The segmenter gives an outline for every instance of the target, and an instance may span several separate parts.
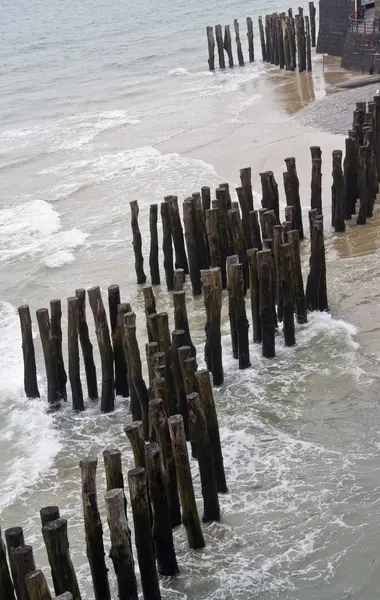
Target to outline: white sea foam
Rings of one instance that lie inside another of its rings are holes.
[[[2,434],[0,442],[2,460],[0,466],[0,512],[28,488],[33,486],[38,480],[41,475],[51,468],[55,457],[61,446],[58,433],[54,427],[54,415],[46,413],[46,401],[43,382],[39,381],[41,398],[32,400],[26,398],[23,389],[23,369],[20,334],[17,312],[13,306],[6,302],[0,302],[0,415],[2,426]]]

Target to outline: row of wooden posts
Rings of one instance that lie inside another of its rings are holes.
[[[312,71],[311,48],[316,47],[316,31],[315,20],[316,10],[313,2],[309,2],[309,16],[304,17],[302,6],[298,10],[298,14],[293,17],[293,12],[290,7],[287,13],[266,15],[264,21],[260,15],[258,19],[262,56],[262,60],[294,72],[298,65],[299,72]],[[224,26],[224,36],[222,27],[219,23],[214,28],[209,25],[206,29],[208,48],[208,63],[210,72],[215,69],[215,39],[218,54],[219,66],[222,70],[226,68],[225,52],[226,53],[229,67],[234,67],[230,25]],[[249,62],[255,62],[253,25],[251,17],[246,17]],[[244,66],[245,62],[241,43],[239,22],[235,18],[234,23],[237,57],[239,66]]]
[[[157,377],[158,396],[149,401],[149,431],[141,420],[133,422],[124,428],[133,452],[135,467],[128,471],[129,495],[133,518],[135,545],[144,600],[160,600],[161,596],[158,576],[176,576],[179,572],[172,530],[183,524],[190,549],[199,549],[206,546],[196,503],[186,440],[187,432],[192,444],[193,455],[198,461],[203,502],[203,522],[220,521],[219,493],[228,493],[221,448],[217,416],[209,372],[197,371],[191,381],[187,379],[184,391],[188,417],[188,433],[181,414],[169,415],[166,402],[170,399],[163,394]],[[103,451],[107,489],[105,497],[111,545],[109,555],[113,564],[120,600],[138,600],[138,592],[131,533],[128,524],[127,499],[124,487],[121,451],[112,447]],[[0,599],[6,600],[31,600],[51,600],[51,594],[43,572],[36,568],[32,547],[25,543],[22,527],[12,527],[5,530],[6,546],[0,537]],[[111,600],[108,570],[106,563],[102,524],[98,507],[96,478],[97,458],[88,458],[80,461],[86,554],[89,562],[95,600]],[[61,518],[58,506],[47,506],[40,510],[43,538],[46,548],[56,598],[63,600],[81,600],[81,595],[69,548],[67,519]],[[158,366],[156,376],[162,371]]]

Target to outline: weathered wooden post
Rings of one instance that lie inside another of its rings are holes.
[[[14,571],[12,570],[14,584],[18,600],[29,600],[28,592],[26,587],[25,578],[28,574],[36,570],[35,562],[32,547],[29,545],[24,545],[12,549],[11,552]]]
[[[345,141],[344,173],[345,195],[345,219],[351,219],[352,215],[356,213],[356,203],[358,196],[358,191],[357,182],[358,174],[357,155],[356,142],[352,137],[347,137]]]
[[[275,354],[275,325],[274,318],[275,310],[272,292],[272,253],[270,249],[257,252],[258,273],[260,296],[259,302],[262,336],[262,353],[265,358],[272,358]]]
[[[60,518],[60,514],[59,507],[57,506],[47,506],[40,509],[40,513],[41,525],[43,526],[49,522]]]
[[[215,35],[217,46],[218,51],[219,65],[221,69],[225,69],[224,49],[223,40],[222,27],[219,23],[218,25],[215,25]]]
[[[222,292],[221,275],[220,268],[216,267],[202,272],[203,291],[207,322],[205,327],[206,335],[206,344],[210,365],[209,369],[212,373],[214,385],[219,386],[224,382],[224,376],[222,358],[221,333],[221,320]]]
[[[8,566],[7,562],[6,553],[6,547],[2,539],[1,534],[1,527],[0,530],[0,597],[5,600],[14,600],[14,589],[12,580]],[[49,600],[49,598],[42,597],[41,600]],[[34,600],[40,600],[38,599],[31,599]]]
[[[230,69],[234,66],[232,50],[231,37],[230,27],[229,25],[225,25],[224,39],[224,43],[223,45],[228,57],[229,65]]]
[[[299,72],[304,72],[306,69],[306,44],[304,28],[304,24],[303,15],[299,14],[295,16],[295,24],[297,45],[298,63],[298,68]]]
[[[335,232],[345,232],[345,195],[344,180],[342,166],[342,151],[338,150],[334,150],[332,154],[332,176],[333,180],[332,189],[332,204],[333,216],[332,223],[335,229]]]
[[[364,136],[364,144],[367,149],[367,180],[368,194],[367,217],[373,217],[373,207],[378,187],[378,186],[375,157],[374,153],[373,144],[373,131],[371,127],[366,126],[363,128]]]
[[[71,593],[70,592],[66,592],[62,594],[61,593],[58,597],[57,595],[54,600],[73,600],[73,597]]]
[[[184,330],[185,332],[186,343],[184,344],[191,347],[192,356],[196,357],[196,351],[195,347],[192,342],[188,320],[186,302],[186,297],[184,291],[173,292],[174,323],[176,330]]]
[[[57,367],[58,389],[58,394],[60,399],[66,400],[67,396],[66,389],[67,377],[64,365],[62,350],[62,337],[61,320],[62,314],[61,307],[61,303],[60,299],[50,300],[50,309],[51,321],[50,319],[51,334],[55,350],[55,354]]]
[[[272,171],[267,171],[260,174],[262,189],[262,207],[268,210],[274,210],[276,217],[278,223],[279,221],[279,199],[278,186],[275,179]]]
[[[182,507],[183,521],[186,531],[189,547],[192,549],[203,548],[205,544],[196,504],[188,454],[182,415],[173,415],[168,420],[171,441],[176,468],[177,475]]]
[[[244,282],[243,267],[241,263],[236,264],[232,264],[230,272],[231,278],[231,292],[233,300],[233,304],[236,323],[238,355],[239,361],[239,369],[247,369],[250,365],[249,345],[248,336],[248,332],[249,326],[246,314],[244,294]]]
[[[301,263],[300,257],[299,236],[298,230],[292,230],[288,232],[287,238],[290,246],[291,261],[295,304],[298,323],[302,324],[307,322],[307,316],[306,301],[303,282]]]
[[[294,17],[290,13],[286,21],[289,38],[289,44],[290,62],[290,66],[289,70],[294,72],[296,68],[296,43],[295,34]]]
[[[25,578],[25,582],[27,590],[29,600],[52,600],[52,597],[44,575],[41,570],[36,570],[29,573]],[[13,592],[11,596],[3,596],[1,597],[13,599]],[[1,586],[0,589],[1,592]]]
[[[88,397],[92,400],[98,399],[98,393],[96,369],[93,357],[93,347],[90,340],[86,316],[86,293],[84,289],[76,289],[75,294],[79,301],[79,319],[78,326],[79,336],[82,352],[85,370],[88,395]]]
[[[183,417],[186,435],[186,439],[188,439],[188,416],[186,395],[185,395],[183,378],[179,358],[178,349],[186,344],[186,335],[184,330],[174,330],[172,333],[172,345],[171,349],[172,369],[173,376],[176,393],[176,412],[179,412]]]
[[[251,16],[246,18],[247,26],[248,47],[249,55],[249,62],[254,62],[254,41],[253,28]]]
[[[309,18],[310,17],[306,16],[305,16],[305,27],[306,49],[306,55],[307,67],[307,71],[310,72],[312,71],[311,47],[310,29]]]
[[[294,318],[293,291],[292,265],[290,247],[290,243],[285,243],[280,246],[280,253],[281,257],[280,261],[281,265],[281,288],[283,303],[283,330],[285,346],[293,346],[295,343]]]
[[[136,336],[136,325],[131,323],[129,316],[132,313],[127,313],[124,317],[124,328],[125,340],[128,351],[129,369],[135,392],[139,402],[141,410],[142,419],[144,427],[144,437],[147,441],[149,438],[149,397],[146,385],[142,375],[142,368],[140,352]]]
[[[211,190],[209,186],[203,186],[201,189],[201,197],[202,207],[204,219],[206,219],[206,211],[211,208]]]
[[[25,544],[23,532],[22,527],[10,527],[4,531],[8,557],[12,578],[14,584],[16,593],[16,597],[19,598],[18,590],[17,585],[17,573],[15,564],[13,559],[12,550]]]
[[[90,568],[95,596],[95,600],[111,600],[108,579],[108,570],[104,559],[103,530],[97,502],[96,480],[97,458],[88,458],[80,461],[79,466],[81,470],[82,494],[82,500],[84,519],[84,524],[86,543],[86,551]]]
[[[258,210],[252,210],[249,214],[249,220],[251,239],[251,247],[260,250],[262,249],[262,244],[260,228],[258,214]]]
[[[146,282],[146,277],[143,266],[144,260],[142,253],[142,239],[138,223],[139,208],[137,200],[135,200],[130,202],[131,214],[131,224],[133,239],[132,243],[135,256],[135,268],[137,279],[137,284],[142,284]]]
[[[289,184],[291,188],[292,192],[289,198],[287,195],[287,204],[294,207],[295,213],[296,226],[299,232],[300,240],[304,240],[304,235],[302,219],[302,212],[299,191],[299,181],[296,168],[296,162],[294,157],[285,158],[286,167],[289,174]]]
[[[170,195],[172,196],[166,196],[165,199],[169,206],[169,212],[171,233],[175,252],[175,267],[183,269],[186,275],[189,271],[187,258],[185,248],[185,244],[181,219],[178,204],[178,200],[177,196]]]
[[[220,241],[219,234],[219,229],[218,208],[206,209],[206,228],[208,240],[210,255],[210,267],[217,267],[221,265]]]
[[[72,396],[72,403],[73,409],[83,411],[84,407],[82,387],[80,376],[79,344],[78,339],[79,309],[79,299],[76,297],[71,297],[67,299],[68,338],[68,351],[69,373],[69,377]]]
[[[40,394],[38,389],[36,364],[31,319],[29,307],[28,305],[21,305],[18,309],[21,331],[24,368],[24,389],[25,393],[28,398],[39,398]]]
[[[261,332],[261,323],[260,314],[259,295],[260,297],[259,286],[258,271],[257,256],[258,248],[254,248],[247,251],[249,270],[250,293],[253,334],[253,343],[261,343],[262,339]]]
[[[195,445],[197,450],[197,457],[201,481],[204,510],[202,520],[203,522],[216,521],[220,521],[220,510],[217,486],[214,468],[213,451],[208,433],[206,420],[199,398],[198,393],[194,392],[187,396],[189,412],[190,438]]]
[[[315,19],[316,11],[313,0],[309,4],[310,27],[311,31],[311,46],[314,48],[316,45],[316,28]]]
[[[150,207],[149,219],[150,233],[150,247],[149,262],[151,281],[152,285],[160,285],[159,260],[159,256],[158,233],[157,229],[158,213],[158,204],[151,204]]]
[[[213,27],[207,26],[206,28],[208,47],[209,58],[208,59],[209,70],[212,71],[215,69],[215,42],[213,32]]]
[[[155,376],[154,371],[154,356],[156,352],[158,352],[158,342],[149,342],[145,344],[146,356],[149,380],[149,388],[151,392],[153,385],[153,380]]]
[[[358,178],[359,204],[359,209],[357,219],[357,225],[362,225],[366,223],[369,199],[369,190],[367,182],[367,173],[368,151],[366,146],[360,146],[358,152]]]
[[[288,19],[282,16],[281,22],[284,50],[284,55],[285,69],[290,72],[291,69],[291,62],[290,41]]]
[[[174,272],[173,261],[172,232],[169,208],[169,202],[162,202],[161,205],[162,235],[162,247],[164,258],[164,267],[167,288],[170,292],[173,288]]]
[[[67,532],[67,519],[60,518],[53,521],[50,521],[42,527],[42,533],[47,553],[51,571],[54,588],[56,595],[69,591],[73,596],[73,600],[80,600],[81,597],[75,572],[71,559],[69,549],[69,544]],[[96,595],[96,599],[101,597]]]
[[[272,246],[275,271],[274,275],[275,279],[274,284],[274,293],[275,303],[277,307],[277,313],[278,321],[281,322],[283,314],[282,292],[281,283],[281,269],[280,246],[283,242],[283,231],[282,226],[279,224],[273,226],[272,233],[273,246]]]
[[[210,263],[209,251],[208,246],[206,227],[204,219],[200,192],[192,193],[191,201],[193,205],[193,212],[192,212],[194,223],[193,223],[198,259],[198,263],[199,269],[208,268]]]
[[[237,53],[239,66],[244,66],[244,60],[241,43],[240,37],[239,24],[237,19],[234,19],[234,24],[235,38],[237,49]]]
[[[195,223],[195,205],[193,200],[190,199],[183,202],[183,217],[187,250],[188,256],[190,277],[192,286],[193,295],[201,295],[201,288],[199,260],[196,241],[196,235],[194,227]]]
[[[185,276],[184,269],[180,268],[174,270],[174,288],[173,286],[174,291],[179,291],[183,290]]]
[[[93,313],[95,326],[95,330],[101,359],[102,376],[101,409],[102,412],[109,412],[114,410],[114,384],[113,361],[113,354],[110,339],[106,313],[104,307],[101,295],[100,288],[97,286],[88,290],[89,303]]]
[[[226,265],[227,275],[228,306],[228,313],[230,326],[231,344],[233,358],[238,359],[238,343],[236,321],[234,306],[234,300],[232,292],[231,279],[231,268],[233,264],[238,264],[239,260],[238,255],[231,255],[227,257]],[[206,364],[209,368],[207,356],[206,349],[205,351]]]
[[[144,600],[161,600],[159,584],[156,566],[154,549],[151,530],[151,521],[148,496],[147,480],[145,469],[141,468],[134,468],[128,472],[128,479],[133,516],[135,535],[135,540]]]
[[[242,265],[243,273],[243,292],[245,296],[248,284],[248,264],[246,251],[247,249],[243,227],[238,210],[236,209],[230,209],[228,212],[228,217],[230,229],[232,235],[235,253],[238,255],[239,261]]]
[[[283,34],[282,17],[277,15],[276,19],[277,39],[277,43],[280,69],[284,69],[285,65],[285,59],[284,38]]]
[[[138,595],[133,556],[130,541],[130,533],[127,521],[125,507],[125,497],[123,488],[111,488],[106,492],[105,497],[107,512],[107,519],[110,532],[111,546],[110,553],[110,557],[113,563],[118,585],[118,596],[120,600],[138,600]]]
[[[312,227],[311,244],[310,269],[307,282],[306,291],[307,307],[311,310],[328,311],[325,255],[323,231],[323,220],[321,216],[314,220]]]
[[[321,158],[314,157],[316,158],[312,158],[311,184],[311,209],[318,209],[318,214],[322,214],[322,175],[321,168],[322,162]]]
[[[259,16],[258,20],[260,37],[261,46],[262,54],[262,58],[263,62],[267,62],[267,52],[266,48],[264,30],[262,20],[262,16]]]
[[[169,500],[168,481],[168,476],[164,466],[160,446],[154,442],[150,442],[145,446],[146,468],[150,495],[152,503],[153,515],[152,535],[154,544],[159,574],[165,576],[173,576],[179,573],[179,570],[174,547]]]
[[[270,35],[270,24],[269,15],[265,15],[265,30],[266,50],[266,62],[271,63],[272,63],[272,49]]]
[[[135,467],[145,468],[145,449],[144,434],[143,425],[142,421],[135,421],[125,426],[124,431],[130,443],[132,450],[134,458]]]
[[[115,371],[115,376],[114,385],[116,395],[120,395],[126,398],[129,394],[128,377],[127,364],[125,359],[125,355],[123,347],[123,330],[118,321],[119,305],[121,305],[120,294],[120,290],[118,285],[112,285],[108,287],[108,299],[110,320],[113,350]]]
[[[47,389],[48,403],[51,405],[59,405],[59,394],[58,371],[55,347],[55,344],[51,332],[51,326],[49,316],[48,309],[43,308],[37,310],[36,313],[40,336],[43,349],[44,358],[47,380]]]

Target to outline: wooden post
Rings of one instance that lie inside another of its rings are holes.
[[[159,574],[165,576],[173,576],[179,573],[174,546],[170,511],[168,481],[168,476],[164,466],[160,446],[152,441],[145,446],[146,469],[153,511],[153,518],[152,533]]]
[[[270,22],[269,15],[265,15],[265,28],[266,48],[266,62],[271,63],[272,63],[272,59],[273,51],[271,43],[270,34]]]
[[[208,47],[209,58],[208,59],[209,70],[212,71],[215,69],[215,42],[213,32],[213,28],[209,26],[206,27],[206,28]]]
[[[19,599],[18,587],[17,586],[17,573],[15,564],[13,559],[12,550],[25,544],[24,538],[23,531],[21,527],[12,527],[5,530],[5,538],[8,556],[9,564],[14,585],[17,599]]]
[[[307,305],[310,310],[328,311],[328,307],[326,285],[326,273],[325,254],[323,232],[323,219],[320,217],[314,220],[312,227],[311,244],[310,269],[307,282],[306,293]]]
[[[60,399],[66,400],[67,396],[66,389],[67,377],[64,365],[62,350],[62,338],[61,319],[62,315],[61,308],[61,303],[60,299],[50,300],[50,309],[51,319],[50,323],[52,340],[54,345],[57,368],[58,388],[58,395]]]
[[[306,69],[306,45],[304,29],[304,23],[303,16],[299,15],[295,15],[295,24],[297,44],[298,64],[298,68],[299,72],[304,72]]]
[[[215,34],[218,52],[219,64],[220,68],[223,69],[225,68],[224,49],[223,41],[222,26],[219,24],[215,26]]]
[[[211,443],[209,438],[206,419],[199,399],[198,393],[194,392],[187,396],[189,412],[190,436],[197,449],[197,457],[201,481],[204,510],[202,520],[203,522],[216,521],[220,521],[220,510],[217,486],[214,468],[213,451]]]
[[[262,206],[268,210],[274,210],[276,217],[278,223],[279,221],[279,199],[278,186],[275,179],[272,171],[267,171],[260,174],[262,189]]]
[[[27,590],[29,600],[52,600],[52,597],[44,575],[41,570],[36,570],[29,573],[25,578],[25,582]],[[13,591],[11,596],[4,596],[4,598],[13,598]]]
[[[257,253],[259,286],[260,294],[259,304],[260,308],[260,314],[262,334],[262,353],[265,358],[272,358],[275,354],[275,326],[274,317],[275,309],[271,290],[272,286],[272,254],[271,250],[262,250]]]
[[[6,547],[2,539],[1,534],[1,527],[0,529],[0,597],[5,600],[14,600],[14,589],[13,584],[7,562],[6,553]],[[41,597],[41,600],[49,600],[49,598]],[[38,597],[30,600],[40,600]]]
[[[69,544],[67,532],[67,519],[60,518],[53,521],[50,521],[42,527],[42,533],[47,553],[51,571],[54,588],[56,595],[69,591],[73,596],[73,600],[80,600],[81,597],[75,572],[71,559],[69,549]],[[100,599],[100,596],[95,597]]]
[[[124,489],[124,484],[121,461],[121,451],[117,448],[106,448],[103,452],[103,456],[105,469],[106,483],[106,487],[107,491],[118,488]]]
[[[246,18],[247,26],[248,47],[249,55],[249,62],[254,62],[254,41],[253,28],[251,16]]]
[[[36,570],[36,566],[31,545],[24,545],[12,549],[11,552],[14,571],[12,570],[15,579],[13,579],[18,600],[29,600],[29,597],[25,581],[25,577],[30,573]]]
[[[149,380],[149,388],[151,392],[153,385],[154,373],[153,358],[155,353],[158,352],[158,343],[156,342],[149,342],[145,344],[146,356],[148,372]]]
[[[366,146],[360,146],[358,152],[358,177],[359,205],[359,209],[357,219],[357,225],[362,225],[366,223],[367,214],[369,199],[369,189],[367,183],[367,170],[368,154],[368,150]]]
[[[283,330],[285,346],[293,346],[295,343],[294,318],[293,291],[292,265],[291,256],[291,249],[289,243],[285,243],[280,245],[281,281],[281,288],[283,303]]]
[[[93,313],[96,333],[101,361],[102,373],[101,412],[109,412],[114,410],[114,385],[113,362],[113,354],[110,339],[106,313],[104,307],[101,295],[100,288],[98,286],[88,289],[89,303]]]
[[[225,28],[224,37],[224,43],[223,45],[228,57],[229,65],[230,68],[233,68],[234,64],[233,59],[232,48],[231,39],[230,26],[226,24]]]
[[[47,381],[47,389],[48,403],[51,405],[55,405],[59,406],[60,390],[58,380],[58,372],[55,343],[52,337],[51,331],[51,327],[48,310],[43,308],[37,310],[36,313],[40,336],[43,349]]]
[[[287,25],[287,29],[289,37],[289,46],[290,62],[290,66],[289,70],[294,72],[296,68],[296,44],[295,35],[294,18],[290,14],[286,21]]]
[[[285,57],[284,40],[283,33],[282,20],[281,16],[280,16],[276,18],[277,38],[278,51],[279,59],[279,63],[280,69],[284,69],[285,65]]]
[[[108,287],[108,300],[113,349],[115,372],[114,386],[116,395],[120,395],[126,398],[129,396],[128,375],[124,352],[122,339],[123,330],[119,327],[118,318],[118,308],[121,303],[120,296],[120,290],[118,285],[112,285]]]
[[[283,37],[284,55],[285,69],[290,72],[291,69],[291,62],[290,41],[288,21],[284,16],[281,20],[282,33]]]
[[[170,333],[169,328],[168,313],[163,311],[164,312],[157,313],[157,325],[158,339],[159,351],[167,354],[169,351],[171,343],[170,342]]]
[[[267,62],[267,52],[265,42],[264,30],[261,16],[259,16],[258,21],[259,26],[260,38],[262,54],[262,58],[263,62]]]
[[[227,257],[226,265],[227,271],[227,280],[228,302],[228,313],[230,326],[231,344],[233,358],[238,359],[238,337],[237,332],[236,319],[234,307],[234,300],[232,291],[231,276],[231,269],[233,264],[238,264],[239,260],[238,255],[231,255]],[[206,364],[209,369],[208,362],[206,357]],[[206,349],[205,351],[205,357],[206,355]]]
[[[196,236],[194,228],[195,220],[195,203],[191,199],[183,202],[183,217],[187,250],[188,256],[190,277],[192,286],[193,295],[201,295],[201,286],[199,262],[196,240]]]
[[[110,557],[113,563],[118,585],[118,596],[120,600],[138,600],[138,595],[133,556],[130,541],[130,533],[127,521],[125,507],[125,497],[123,488],[108,488],[105,498],[107,513],[107,519],[110,532],[111,547],[110,552]]]
[[[67,299],[68,338],[68,351],[69,373],[69,377],[72,395],[72,405],[74,410],[84,411],[83,395],[80,374],[79,348],[78,335],[79,313],[79,299],[76,297],[71,297]]]
[[[262,243],[257,209],[249,212],[249,219],[251,238],[251,247],[260,250],[262,249]]]
[[[55,597],[55,600],[73,600],[73,597],[71,593],[69,592],[65,592],[64,594],[60,594],[60,595]]]
[[[245,295],[248,285],[248,264],[246,251],[247,249],[243,227],[238,210],[236,209],[230,209],[228,212],[228,217],[230,229],[232,235],[235,253],[238,255],[239,261],[242,265],[243,275],[243,294]]]
[[[88,397],[92,400],[98,399],[98,393],[96,369],[93,357],[93,347],[90,340],[86,316],[86,294],[84,289],[76,289],[75,294],[79,301],[79,320],[78,324],[79,336],[82,352],[86,376],[87,389],[88,393]]]
[[[233,304],[236,323],[239,365],[239,369],[247,369],[250,365],[249,347],[248,334],[249,325],[246,315],[244,292],[244,282],[243,267],[241,263],[231,265],[231,292],[233,300]]]
[[[368,197],[369,201],[367,207],[367,217],[373,217],[373,206],[377,191],[378,187],[377,173],[376,170],[377,169],[373,146],[373,131],[371,127],[367,126],[363,128],[364,136],[364,144],[367,148],[367,177]]]
[[[333,204],[335,209],[334,214],[333,225],[336,232],[345,232],[345,223],[344,219],[345,213],[345,195],[344,180],[342,168],[342,151],[338,150],[334,150],[332,154],[332,175],[333,179],[332,192],[334,198],[334,202]]]
[[[28,398],[39,398],[40,394],[38,389],[36,364],[31,319],[29,307],[28,305],[21,305],[18,309],[21,331],[24,368],[24,389],[25,393]]]
[[[211,191],[210,187],[204,185],[201,189],[202,210],[203,210],[204,219],[206,219],[206,211],[211,208]]]
[[[206,334],[206,344],[209,348],[210,366],[209,370],[212,372],[214,385],[219,386],[224,382],[224,376],[222,358],[221,333],[221,318],[222,296],[221,271],[219,267],[203,271],[202,270],[203,293],[207,320],[205,328]]]
[[[104,559],[103,530],[97,502],[96,479],[97,459],[89,458],[80,461],[79,466],[81,470],[82,494],[82,500],[84,519],[84,524],[86,543],[86,551],[90,567],[94,591],[95,600],[111,600],[108,579],[108,570]]]
[[[144,429],[144,437],[147,441],[149,438],[149,417],[148,413],[149,409],[149,397],[146,385],[142,375],[142,369],[140,352],[136,336],[136,326],[132,324],[128,324],[128,312],[124,317],[124,326],[125,340],[127,347],[130,373],[136,395],[139,401]]]
[[[128,350],[124,328],[124,316],[133,314],[131,311],[131,305],[128,303],[121,303],[118,307],[117,326],[122,345],[124,361],[127,377],[128,390],[130,398],[130,410],[134,419],[137,420],[141,419],[141,411],[137,395],[133,383],[130,371],[128,367],[129,359],[128,354]],[[124,393],[128,393],[126,389]]]
[[[356,213],[356,203],[358,196],[357,178],[358,178],[357,154],[356,143],[354,139],[348,136],[345,141],[344,175],[345,195],[345,219],[351,219],[352,215]]]
[[[292,270],[294,294],[297,318],[298,323],[302,324],[307,322],[307,316],[306,301],[303,282],[301,263],[300,257],[299,236],[298,230],[292,230],[288,232],[287,238],[290,246],[290,250],[292,266]]]
[[[186,531],[188,542],[191,549],[203,548],[205,544],[198,513],[195,498],[189,460],[182,416],[180,415],[173,415],[168,420],[171,442],[175,463],[181,500],[183,517],[183,521]]]
[[[172,291],[173,287],[174,272],[173,261],[172,237],[171,220],[170,222],[169,204],[166,202],[162,202],[161,205],[162,233],[163,239],[162,243],[162,247],[164,258],[164,266],[166,281],[168,291]]]
[[[193,206],[192,216],[193,218],[193,228],[196,242],[196,246],[198,257],[198,263],[199,269],[208,268],[210,263],[209,251],[208,246],[206,227],[204,219],[200,192],[192,193],[191,201]]]
[[[43,526],[49,522],[60,518],[60,514],[59,507],[55,506],[47,506],[40,509],[40,517],[42,526]]]
[[[144,468],[134,468],[128,472],[128,478],[135,533],[135,542],[140,572],[141,581],[144,600],[161,600],[159,584],[156,566],[154,549],[151,530],[151,522],[148,495],[146,472]]]
[[[185,249],[185,245],[182,225],[180,215],[177,196],[166,196],[165,199],[169,206],[169,212],[171,233],[175,252],[175,267],[183,269],[186,275],[189,271],[187,258]]]
[[[310,72],[312,71],[311,47],[310,28],[309,21],[309,17],[305,16],[305,26],[306,48],[307,71]]]
[[[259,298],[260,294],[259,287],[258,271],[257,256],[258,248],[254,248],[247,251],[249,269],[250,291],[251,308],[253,331],[253,343],[261,343],[262,339],[261,328],[260,309]]]
[[[321,170],[322,160],[319,158],[312,158],[311,186],[311,209],[318,209],[318,214],[322,214],[322,174]]]
[[[316,45],[316,28],[315,19],[316,11],[313,0],[309,4],[310,27],[311,31],[311,46],[314,48]]]
[[[289,199],[287,195],[287,204],[294,206],[295,214],[296,226],[299,232],[300,240],[304,240],[304,235],[302,219],[302,211],[299,192],[299,181],[296,168],[296,162],[294,157],[285,158],[286,167],[289,174],[289,184],[291,188],[292,192]]]
[[[237,53],[239,66],[244,66],[244,60],[241,43],[240,37],[239,24],[237,19],[234,19],[234,24],[235,38],[237,49]]]
[[[174,270],[174,291],[179,291],[183,290],[185,276],[184,269],[180,268]]]
[[[191,355],[195,357],[196,355],[196,351],[195,347],[192,342],[188,320],[186,304],[186,297],[184,291],[178,291],[173,293],[174,322],[176,330],[184,330],[185,332],[186,343],[184,344],[191,347]]]
[[[125,427],[124,431],[131,445],[132,450],[134,458],[135,467],[141,468],[145,468],[145,445],[143,431],[143,425],[142,421],[135,421]]]
[[[159,260],[159,255],[158,234],[157,230],[158,210],[158,204],[151,204],[150,207],[149,219],[150,233],[150,247],[149,262],[151,281],[152,285],[160,285]]]
[[[277,307],[277,313],[278,321],[281,322],[283,315],[282,289],[281,284],[281,267],[280,246],[283,242],[283,232],[281,224],[273,226],[272,234],[273,246],[273,258],[274,260],[275,272],[274,291],[275,303]]]
[[[137,284],[142,284],[146,282],[146,277],[143,266],[144,260],[142,253],[142,239],[138,223],[139,208],[137,200],[135,200],[130,202],[131,214],[131,224],[133,239],[132,243],[135,256],[135,268],[137,279]]]
[[[220,239],[219,236],[219,220],[218,209],[214,208],[206,210],[206,228],[208,240],[209,249],[210,253],[210,267],[217,267],[221,265]]]
[[[184,389],[184,385],[180,363],[179,358],[178,349],[186,344],[186,335],[184,330],[176,330],[172,332],[172,345],[171,349],[172,369],[177,402],[176,407],[176,412],[179,412],[183,416],[185,428],[186,438],[189,440],[187,412],[187,402]]]
[[[148,337],[149,342],[156,341],[156,333],[152,327],[152,323],[149,319],[149,315],[156,314],[156,302],[155,297],[152,286],[147,286],[143,288],[144,304],[147,325],[147,329]]]

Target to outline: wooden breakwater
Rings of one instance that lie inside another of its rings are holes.
[[[309,16],[303,14],[303,7],[298,7],[298,14],[293,15],[293,11],[290,7],[286,13],[275,13],[258,18],[258,25],[260,40],[262,60],[290,71],[312,71],[311,48],[316,47],[316,33],[315,20],[316,10],[313,2],[309,2]],[[215,70],[215,47],[217,52],[219,67],[225,69],[227,63],[229,68],[235,67],[234,53],[232,49],[231,26],[226,24],[223,31],[223,26],[219,24],[214,27],[208,26],[206,30],[208,50],[208,64],[210,72]],[[235,18],[233,26],[235,35],[237,62],[239,66],[244,66],[245,62],[241,39],[239,22]],[[246,18],[249,63],[254,62],[255,58],[253,25],[251,17]]]
[[[168,417],[164,399],[154,397],[149,403],[150,432],[146,439],[143,421],[136,421],[126,426],[124,430],[132,448],[135,466],[127,475],[129,494],[125,491],[121,451],[114,448],[106,448],[103,453],[106,483],[104,498],[110,539],[109,556],[112,562],[120,600],[137,600],[140,587],[144,600],[161,600],[159,577],[175,576],[180,572],[172,530],[183,525],[189,549],[195,550],[203,548],[205,544],[201,523],[220,521],[219,493],[227,492],[217,417],[209,373],[200,370],[193,379],[187,378],[184,393],[188,414],[188,432],[181,414]],[[8,600],[51,600],[52,596],[43,572],[36,567],[32,546],[25,541],[22,528],[15,526],[5,530],[5,545],[0,534],[0,599]],[[90,569],[94,600],[111,600],[110,576],[105,557],[106,548],[99,508],[96,479],[98,459],[91,456],[80,461],[84,538],[84,545]],[[42,537],[45,545],[55,596],[62,600],[81,600],[82,595],[70,553],[67,519],[61,517],[58,506],[44,506],[40,512]],[[186,432],[193,445],[193,452],[196,456],[200,475],[203,506],[203,515],[201,520],[197,508],[186,441]],[[128,528],[128,503],[131,507],[133,519],[133,532]],[[139,566],[140,586],[136,575],[135,555]]]

